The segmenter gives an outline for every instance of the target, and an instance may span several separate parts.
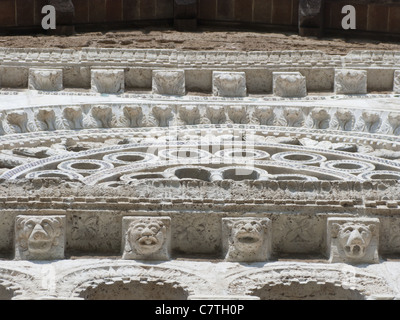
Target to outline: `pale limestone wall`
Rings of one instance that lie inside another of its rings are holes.
[[[1,49],[0,80],[2,87],[0,105],[0,299],[269,299],[396,299],[400,298],[399,262],[386,260],[400,255],[399,219],[400,201],[400,119],[396,80],[400,54],[395,52],[353,52],[345,56],[332,56],[317,52],[179,52],[171,50],[31,50]],[[15,91],[15,87],[28,87],[28,81],[34,90]],[[142,87],[142,92],[126,92],[131,86]],[[365,89],[387,91],[380,94],[366,94]],[[193,88],[209,91],[201,95],[190,93]],[[34,71],[44,64],[47,71]],[[334,95],[335,73],[338,92]]]

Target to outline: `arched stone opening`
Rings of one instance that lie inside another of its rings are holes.
[[[122,281],[118,281],[110,284],[102,283],[95,287],[87,287],[84,291],[80,292],[79,297],[85,300],[187,300],[190,293],[180,286],[176,284],[151,281],[151,282],[132,281],[128,283]]]
[[[190,179],[194,179],[206,181],[210,181],[210,171],[200,168],[180,168],[175,171],[175,175],[180,179],[185,179],[189,178]]]
[[[262,300],[364,300],[367,298],[355,289],[346,289],[341,286],[337,286],[332,283],[326,283],[320,284],[316,282],[300,283],[292,282],[294,283],[281,284],[270,286],[272,285],[266,285],[251,292],[251,295],[258,296]]]

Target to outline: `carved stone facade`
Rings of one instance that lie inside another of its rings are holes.
[[[400,238],[398,234],[400,229],[400,112],[397,88],[399,54],[391,52],[355,52],[339,57],[316,52],[180,52],[172,50],[131,50],[83,49],[79,51],[49,50],[1,50],[0,81],[0,173],[0,299],[398,299],[400,295]],[[52,70],[62,70],[62,87],[52,84]],[[50,73],[36,72],[39,65]]]

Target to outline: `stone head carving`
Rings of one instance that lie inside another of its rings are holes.
[[[160,260],[169,260],[170,230],[170,218],[160,217],[123,217],[123,227],[124,233],[123,246],[124,250],[123,255],[123,259],[137,259]]]
[[[270,220],[266,218],[224,218],[222,221],[225,259],[228,261],[245,261],[249,262],[254,261],[266,261],[269,257],[271,249],[271,242],[270,238],[271,234],[270,229]]]
[[[15,259],[19,260],[23,259],[32,260],[46,260],[61,259],[64,257],[65,235],[65,216],[17,216],[15,224]]]
[[[330,239],[330,244],[328,243],[330,247],[330,262],[373,263],[379,262],[377,248],[378,250],[379,220],[377,219],[366,219],[344,218],[340,219],[330,218],[328,220],[328,239]]]

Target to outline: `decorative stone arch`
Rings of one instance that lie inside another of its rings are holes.
[[[160,267],[156,265],[142,265],[127,262],[116,264],[110,263],[95,265],[83,266],[69,273],[60,276],[60,286],[68,299],[72,298],[95,299],[119,299],[140,300],[144,299],[155,300],[164,300],[168,299],[177,300],[186,300],[189,296],[194,295],[198,290],[211,287],[206,280],[192,273],[173,267]]]
[[[242,294],[259,297],[263,300],[284,300],[288,299],[299,300],[361,300],[368,299],[374,296],[394,297],[395,295],[389,287],[386,281],[378,276],[357,269],[357,268],[347,265],[310,265],[298,263],[297,264],[289,263],[290,264],[280,265],[266,266],[255,271],[247,271],[226,277],[229,279],[228,291],[231,295]]]
[[[30,289],[27,285],[33,286],[35,282],[35,278],[32,275],[15,270],[6,268],[0,267],[0,300],[12,300],[20,296],[29,295]]]

